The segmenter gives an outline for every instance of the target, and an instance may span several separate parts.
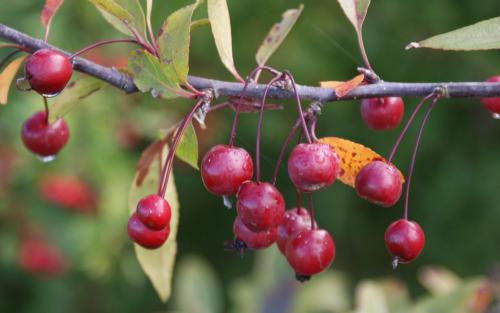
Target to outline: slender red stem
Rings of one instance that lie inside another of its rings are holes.
[[[312,143],[310,135],[307,126],[304,116],[301,103],[300,97],[298,93],[296,83],[293,77],[289,71],[284,71],[284,75],[285,75],[290,79],[293,91],[296,101],[297,109],[299,117],[300,120],[302,125],[303,131],[303,133],[308,143]]]
[[[168,153],[164,168],[164,172],[162,176],[162,180],[159,185],[162,185],[161,192],[160,196],[164,197],[167,189],[169,179],[172,169],[173,162],[175,155],[176,150],[181,139],[187,126],[191,121],[194,114],[203,104],[206,99],[202,98],[198,100],[198,101],[186,115],[181,122],[173,139],[172,144]]]
[[[312,193],[307,193],[308,197],[308,207],[310,215],[311,221],[311,228],[312,230],[316,228],[315,223],[314,209],[313,204]]]
[[[147,37],[146,40],[146,41],[138,34],[136,30],[127,23],[124,23],[127,28],[132,34],[133,36],[140,45],[150,53],[158,57],[159,57],[157,50],[151,46],[151,44],[147,41]]]
[[[49,110],[47,97],[43,96],[42,97],[44,102],[44,106],[46,118],[46,122],[48,125],[49,121]]]
[[[310,132],[312,139],[312,140],[317,141],[318,139],[316,135],[316,130],[317,118],[315,117],[311,119],[310,124]]]
[[[95,48],[101,46],[116,43],[134,43],[139,45],[145,49],[147,49],[148,48],[135,39],[121,38],[117,39],[110,39],[97,42],[83,48],[72,54],[69,58],[71,59],[77,56]]]
[[[423,105],[426,101],[434,96],[434,92],[433,92],[422,99],[418,105],[415,108],[412,113],[401,132],[395,142],[388,158],[387,157],[388,162],[392,162],[392,160],[399,146],[399,145],[407,132],[415,117],[418,112]]]
[[[278,156],[271,181],[272,184],[275,185],[281,164],[285,154],[287,148],[290,142],[296,133],[301,124],[299,119],[297,119],[297,120],[291,129],[282,145],[280,152]]]
[[[265,66],[260,66],[256,68],[250,73],[245,81],[241,95],[237,106],[235,112],[233,120],[231,132],[229,141],[229,145],[232,146],[234,145],[234,140],[236,136],[236,130],[239,114],[241,109],[241,105],[245,96],[246,96],[248,86],[252,80],[252,76],[253,77],[259,72],[263,70],[266,70],[272,73],[276,76],[279,72],[275,70],[272,68]]]
[[[256,140],[256,180],[258,184],[260,181],[260,149],[261,133],[263,120],[263,116],[265,104],[269,90],[275,82],[276,82],[282,79],[281,75],[279,75],[270,80],[265,89],[261,102],[257,127]]]
[[[296,188],[297,198],[297,212],[300,216],[302,210],[301,203],[301,192],[297,189]]]
[[[421,137],[427,120],[439,97],[435,96],[432,102],[428,107],[423,118],[422,118],[417,136],[414,146],[411,160],[410,165],[408,171],[406,184],[405,197],[403,217],[405,220],[408,219],[409,197],[410,186],[412,178],[416,157]]]

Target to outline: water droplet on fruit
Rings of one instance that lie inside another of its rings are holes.
[[[16,88],[21,91],[30,91],[31,89],[31,87],[28,80],[27,81],[26,77],[21,77],[16,80]]]
[[[493,113],[492,116],[493,118],[498,120],[499,118],[500,120],[500,113]]]
[[[39,159],[41,162],[46,163],[54,161],[56,159],[56,155],[46,156],[42,156],[36,155],[37,159]]]
[[[223,202],[224,206],[228,209],[232,209],[232,203],[229,197],[227,196],[223,196],[222,199],[223,197]]]
[[[58,91],[58,93],[48,94],[42,94],[43,97],[50,98],[56,97],[59,93]]]

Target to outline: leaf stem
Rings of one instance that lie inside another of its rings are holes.
[[[409,194],[412,177],[416,158],[417,153],[420,141],[423,131],[424,127],[429,116],[431,112],[438,100],[440,96],[434,95],[433,101],[428,107],[426,111],[424,116],[421,121],[417,137],[414,146],[411,160],[410,165],[408,170],[406,186],[405,195],[404,209],[403,213],[403,217],[406,221],[408,219],[409,201]]]
[[[360,29],[356,31],[359,49],[360,49],[361,56],[362,56],[365,67],[369,69],[370,71],[374,72],[373,69],[370,64],[366,51],[362,34],[362,30]]]
[[[111,39],[100,41],[97,42],[83,48],[72,54],[69,58],[71,59],[84,53],[97,47],[110,44],[117,43],[134,43],[139,45],[145,49],[149,48],[145,46],[141,43],[135,39],[124,38],[120,38],[118,39]]]

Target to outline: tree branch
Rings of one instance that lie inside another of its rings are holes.
[[[424,83],[410,83],[386,82],[382,81],[374,84],[359,86],[347,95],[339,99],[332,89],[298,85],[297,90],[301,99],[314,100],[325,102],[385,96],[425,96],[431,94],[436,88],[441,87],[446,91],[446,96],[451,98],[470,97],[490,97],[495,96],[500,97],[500,83],[470,82]],[[102,66],[76,56],[73,64],[76,70],[100,79],[128,93],[133,93],[138,91],[131,77],[115,69]],[[243,83],[228,82],[193,76],[189,76],[188,81],[194,88],[201,89],[212,88],[217,96],[235,96],[240,95],[243,89]],[[69,53],[47,44],[43,40],[34,38],[0,23],[0,37],[8,41],[22,46],[31,51],[49,47],[70,55]],[[268,98],[283,99],[292,99],[294,94],[289,91],[277,88],[270,88]],[[261,98],[266,86],[259,84],[249,84],[247,92],[248,97]]]

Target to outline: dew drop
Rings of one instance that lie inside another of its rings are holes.
[[[16,88],[21,91],[30,91],[31,89],[31,87],[28,80],[27,81],[26,77],[21,77],[16,80]]]
[[[37,156],[35,157],[39,160],[44,163],[48,163],[54,161],[56,159],[56,155],[46,156],[35,155]]]
[[[492,116],[494,119],[500,120],[500,113],[493,113]]]
[[[48,94],[42,94],[43,97],[50,98],[56,97],[59,93],[58,91],[58,93]]]
[[[232,203],[229,197],[227,196],[223,196],[222,199],[223,197],[223,202],[224,206],[228,209],[232,209]]]

